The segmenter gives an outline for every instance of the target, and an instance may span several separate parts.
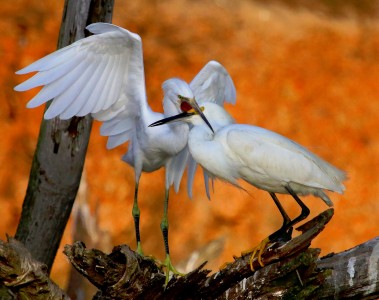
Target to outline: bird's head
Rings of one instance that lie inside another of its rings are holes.
[[[189,117],[193,115],[198,115],[209,127],[213,132],[213,128],[203,114],[203,110],[196,101],[192,91],[188,84],[184,81],[175,77],[164,82],[162,86],[164,93],[164,98],[163,103],[164,109],[164,113],[167,118],[163,119],[161,124],[160,121],[153,123],[149,127],[157,126],[176,121],[183,121],[191,124]]]
[[[192,91],[188,84],[184,81],[180,79],[176,78],[171,79],[167,80],[162,84],[162,88],[164,93],[163,105],[164,111],[164,116],[171,116],[183,112],[182,107],[182,103],[186,103],[182,99],[193,99],[192,102],[194,102],[194,96]]]
[[[214,131],[211,125],[208,120],[215,121],[219,127],[221,127],[233,123],[233,120],[227,112],[220,106],[216,104],[209,102],[205,102],[201,107],[196,103],[195,99],[189,99],[182,96],[179,96],[182,102],[181,104],[182,112],[176,115],[162,119],[149,125],[149,127],[152,127],[179,121],[190,123],[193,125],[202,125],[204,124],[210,128],[213,133]],[[221,119],[221,123],[219,122]]]

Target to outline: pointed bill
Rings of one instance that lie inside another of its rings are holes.
[[[177,121],[181,121],[180,120],[194,115],[196,113],[192,112],[185,112],[169,117],[159,120],[149,125],[148,127],[153,127],[162,125]]]
[[[195,115],[199,115],[211,130],[214,134],[214,131],[211,125],[203,113],[202,109],[198,104],[194,98],[189,98],[178,95],[178,98],[183,102],[187,103],[189,107],[184,112],[177,115],[166,118],[155,122],[149,125],[149,127],[152,127],[161,125],[166,124],[172,122],[178,121],[185,118]],[[182,104],[181,107],[183,107]]]
[[[187,102],[203,120],[212,131],[214,134],[214,131],[208,120],[206,118],[204,114],[203,115],[203,111],[196,101],[195,98],[186,98],[179,95],[178,97],[183,101]]]

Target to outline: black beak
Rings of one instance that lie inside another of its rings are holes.
[[[149,127],[153,127],[165,124],[172,122],[178,121],[181,119],[193,116],[194,115],[198,114],[203,120],[211,130],[214,134],[214,131],[208,120],[206,118],[201,109],[196,102],[190,102],[192,109],[186,112],[181,113],[177,115],[166,118],[155,122],[149,125]]]
[[[183,113],[162,119],[155,122],[149,125],[148,127],[153,127],[163,125],[172,122],[178,121],[181,119],[191,116],[195,114],[194,112],[183,112]]]

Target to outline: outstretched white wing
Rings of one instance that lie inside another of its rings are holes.
[[[199,105],[204,102],[212,102],[222,106],[224,105],[224,102],[235,104],[236,100],[236,90],[232,79],[225,68],[221,64],[216,61],[209,61],[194,78],[191,82],[190,86]]]
[[[91,113],[96,118],[102,121],[108,121],[114,118],[123,111],[129,110],[130,115],[138,116],[142,106],[147,106],[146,97],[141,39],[138,35],[115,25],[104,23],[95,23],[86,27],[93,35],[78,41],[47,56],[18,71],[17,74],[24,74],[32,72],[37,72],[34,76],[14,88],[18,91],[25,91],[38,86],[44,86],[41,90],[26,106],[30,108],[38,106],[52,99],[53,100],[44,116],[47,120],[58,116],[62,119],[67,119],[76,116],[83,116]],[[109,135],[112,131],[104,129],[102,134]]]
[[[235,104],[236,100],[236,90],[232,79],[225,68],[219,63],[215,61],[211,61],[206,64],[190,83],[190,85],[196,100],[200,104],[206,102],[211,102],[216,103],[221,106],[223,106],[225,102]],[[169,182],[174,185],[175,190],[178,191],[180,182],[186,167],[188,166],[187,173],[187,191],[190,198],[192,198],[192,189],[195,173],[197,168],[197,164],[190,154],[187,145],[178,155],[171,160],[167,168],[169,175]],[[208,198],[210,198],[209,187],[209,176],[203,171],[205,186]]]

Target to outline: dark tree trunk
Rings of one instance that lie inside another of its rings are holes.
[[[16,239],[24,243],[26,247],[35,259],[47,265],[49,271],[53,262],[73,205],[79,185],[82,172],[92,124],[91,116],[80,118],[74,118],[63,121],[57,118],[48,121],[42,120],[38,142],[34,156],[27,190],[23,205],[21,218],[16,233]],[[100,21],[111,22],[114,0],[66,0],[63,15],[58,44],[59,49],[85,36],[85,26],[91,23]]]

